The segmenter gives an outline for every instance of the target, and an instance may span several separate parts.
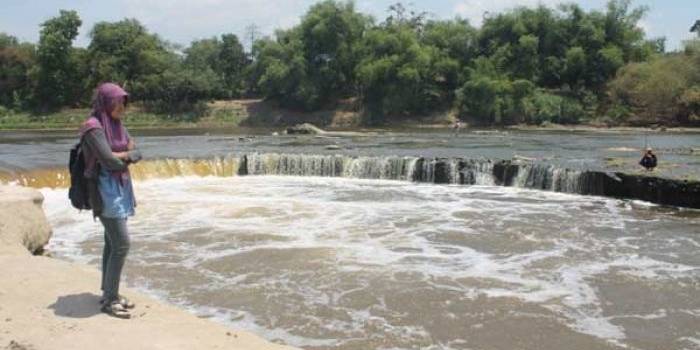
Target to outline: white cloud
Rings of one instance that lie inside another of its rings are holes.
[[[532,7],[541,4],[549,6],[554,6],[562,2],[561,0],[478,0],[462,0],[454,5],[454,11],[460,16],[469,20],[472,25],[477,26],[481,26],[485,14],[494,14],[499,13],[505,10],[520,6],[525,6]]]

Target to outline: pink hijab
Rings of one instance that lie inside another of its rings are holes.
[[[129,137],[127,132],[120,120],[113,119],[109,114],[116,104],[128,100],[128,93],[115,83],[103,83],[98,86],[93,104],[91,115],[82,125],[79,132],[81,138],[89,131],[95,129],[103,129],[107,140],[113,152],[123,152],[128,150]],[[97,162],[95,155],[86,151],[85,156],[86,166],[85,171],[86,175],[93,173]],[[129,174],[127,169],[126,171],[113,171],[112,174],[115,178],[122,180],[128,179]]]

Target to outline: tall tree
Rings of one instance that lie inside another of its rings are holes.
[[[90,75],[88,89],[92,88],[102,81],[113,81],[128,85],[137,81],[148,75],[161,73],[169,66],[176,64],[178,60],[177,56],[169,49],[168,44],[163,41],[156,35],[149,33],[145,27],[135,19],[127,19],[117,22],[102,22],[95,24],[90,34],[91,40],[87,50],[87,57]]]
[[[425,25],[424,29],[420,38],[422,44],[437,48],[441,53],[442,57],[449,58],[452,67],[440,70],[445,74],[438,79],[441,81],[442,88],[451,96],[444,96],[447,98],[453,98],[454,91],[464,83],[463,78],[460,74],[460,68],[468,65],[478,56],[477,35],[477,30],[470,25],[468,21],[459,18],[454,20],[436,21],[428,21]]]
[[[78,34],[78,30],[82,23],[77,13],[73,11],[60,10],[59,16],[45,21],[42,25],[37,52],[36,88],[35,95],[37,107],[44,111],[76,103],[79,96],[81,78],[78,74],[78,66],[77,57],[71,44]]]
[[[248,58],[241,43],[235,34],[225,34],[221,36],[221,44],[218,56],[219,66],[214,69],[222,78],[225,91],[225,97],[231,98],[234,97],[240,97],[243,93],[245,89],[244,84],[244,73],[245,69],[248,64]]]
[[[361,90],[360,96],[364,105],[368,123],[379,123],[384,121],[386,116],[400,117],[413,114],[430,112],[441,108],[446,95],[444,89],[446,77],[455,76],[459,66],[457,60],[450,58],[446,51],[420,42],[416,27],[407,23],[416,23],[410,20],[401,22],[387,21],[384,26],[369,30],[362,42],[362,59],[355,70]]]
[[[215,37],[211,38],[198,40],[192,42],[189,47],[184,50],[184,63],[189,67],[196,69],[213,69],[221,64],[220,56],[221,50],[221,42]]]
[[[244,91],[244,82],[243,75],[248,59],[242,45],[235,34],[225,34],[221,36],[221,40],[215,37],[210,39],[206,39],[195,41],[185,51],[185,57],[184,62],[187,67],[201,72],[210,71],[216,78],[214,83],[218,85],[216,89],[216,98],[228,98],[239,97]]]
[[[230,97],[225,92],[224,79],[221,73],[223,63],[221,59],[222,44],[217,37],[193,41],[189,47],[183,51],[185,55],[183,62],[185,69],[191,70],[209,76],[211,80],[210,82],[214,89],[214,98],[223,98]]]
[[[26,43],[19,43],[15,37],[8,35],[4,33],[0,33],[0,105],[10,108],[19,109],[29,108],[28,103],[31,96],[31,89],[32,83],[29,75],[30,71],[36,64],[35,49],[34,45]]]
[[[688,43],[684,52],[655,57],[651,61],[628,64],[619,71],[615,79],[609,83],[609,92],[613,103],[628,110],[630,121],[642,124],[650,124],[656,122],[661,122],[667,124],[686,123],[693,118],[695,123],[700,122],[700,39]]]
[[[357,52],[357,44],[362,37],[369,22],[368,17],[356,12],[352,2],[339,2],[329,0],[314,4],[303,17],[300,25],[286,31],[277,31],[276,41],[266,40],[255,46],[258,52],[253,70],[257,75],[258,86],[265,96],[277,98],[282,105],[307,109],[316,109],[338,97],[352,93],[354,86],[354,69],[358,59]]]

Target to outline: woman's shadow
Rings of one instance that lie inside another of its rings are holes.
[[[55,315],[64,317],[79,318],[86,318],[100,314],[100,296],[90,293],[83,293],[79,294],[76,294],[58,297],[55,303],[48,306],[48,309],[53,309]]]

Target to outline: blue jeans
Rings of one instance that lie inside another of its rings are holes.
[[[100,220],[105,228],[104,236],[105,240],[102,262],[102,279],[101,288],[103,292],[103,296],[108,302],[118,299],[119,295],[119,285],[123,266],[130,247],[130,242],[127,227],[127,218],[108,218],[100,216]]]

